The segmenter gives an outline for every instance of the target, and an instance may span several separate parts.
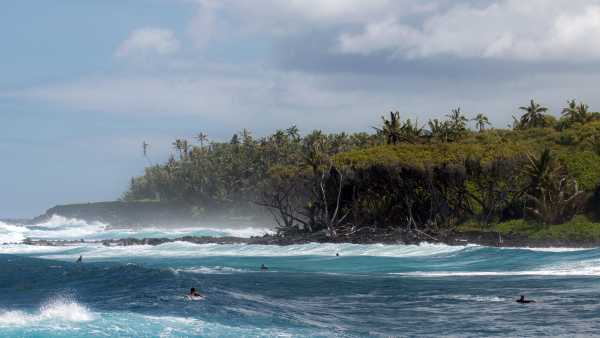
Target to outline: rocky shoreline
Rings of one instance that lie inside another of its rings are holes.
[[[370,244],[404,245],[411,244],[417,245],[423,243],[436,243],[457,246],[465,246],[470,244],[494,247],[515,247],[548,248],[554,247],[567,248],[587,248],[600,247],[600,242],[590,241],[550,240],[533,240],[519,236],[500,236],[496,233],[490,232],[470,232],[454,234],[439,239],[428,235],[422,234],[395,232],[397,233],[384,233],[338,238],[332,238],[319,234],[288,236],[266,235],[258,237],[243,238],[239,237],[209,237],[187,236],[176,238],[130,238],[93,241],[73,240],[38,240],[26,239],[23,244],[46,246],[65,246],[86,243],[96,243],[108,246],[156,245],[174,242],[187,242],[197,244],[235,244],[274,245],[285,246],[289,245],[313,243],[337,243]]]
[[[532,239],[522,235],[500,235],[496,232],[482,231],[456,232],[443,235],[433,235],[418,231],[388,230],[378,230],[370,228],[366,228],[349,236],[333,238],[326,236],[324,232],[310,234],[300,233],[285,236],[269,235],[248,238],[232,237],[199,237],[189,236],[172,239],[166,238],[146,238],[140,239],[132,238],[95,241],[93,242],[111,246],[146,245],[158,245],[170,242],[181,241],[199,244],[232,244],[287,245],[313,243],[394,244],[442,243],[449,245],[465,245],[472,244],[496,247],[531,247],[543,248],[548,247],[583,248],[600,247],[600,241],[588,240],[580,240]],[[55,206],[42,215],[30,220],[15,220],[9,223],[32,225],[47,221],[55,215],[84,220],[88,222],[104,222],[110,224],[119,224],[124,227],[142,228],[150,225],[155,226],[174,224],[194,227],[209,223],[239,225],[240,222],[257,221],[263,216],[244,217],[240,218],[239,213],[223,216],[221,211],[203,215],[195,214],[190,208],[159,202],[128,202],[115,201],[64,205]],[[41,240],[26,240],[25,243],[33,245],[71,245],[82,241]],[[260,221],[260,225],[268,221]]]

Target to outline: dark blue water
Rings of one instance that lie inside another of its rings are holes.
[[[600,334],[600,250],[556,251],[437,246],[327,245],[313,244],[284,247],[229,245],[196,245],[185,243],[172,243],[154,247],[139,246],[115,248],[84,244],[71,248],[33,247],[21,245],[0,245],[0,295],[0,336],[32,337],[147,336],[183,337],[298,336],[333,337],[386,336],[591,336]],[[184,295],[190,287],[196,287],[207,296],[204,301],[189,301]],[[536,304],[520,305],[513,301],[521,294],[536,300]],[[73,263],[81,253],[84,257],[84,264]],[[258,269],[262,263],[270,268],[266,273]]]

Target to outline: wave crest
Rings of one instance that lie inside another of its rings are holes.
[[[39,308],[38,312],[33,314],[18,310],[0,310],[0,326],[28,326],[37,324],[43,322],[83,322],[95,320],[96,316],[86,307],[69,298],[59,297],[50,300]]]

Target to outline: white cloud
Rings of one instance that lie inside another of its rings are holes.
[[[417,46],[422,38],[422,33],[408,26],[398,24],[394,19],[388,20],[367,25],[364,31],[360,34],[342,34],[339,39],[340,46],[340,50],[345,53],[358,54],[366,55],[381,51],[392,51],[405,50],[408,48]]]
[[[220,1],[210,0],[196,0],[198,7],[198,12],[190,24],[190,31],[194,37],[203,41],[206,37],[207,31],[216,34],[216,26],[223,30],[236,30],[240,33],[246,34],[250,33],[268,36],[284,36],[328,28],[339,25],[354,24],[363,24],[390,17],[390,15],[403,16],[434,11],[437,7],[439,2],[445,2],[449,0],[224,0]],[[221,17],[226,16],[228,20],[235,20],[235,27],[225,27],[228,22],[215,20],[216,13],[220,13]]]
[[[137,76],[92,78],[79,81],[33,88],[18,92],[12,92],[10,96],[39,100],[90,111],[132,114],[143,116],[172,116],[195,115],[225,120],[244,116],[239,112],[258,111],[264,106],[302,106],[308,109],[330,105],[336,97],[320,91],[310,84],[316,85],[315,80],[306,75],[263,72],[263,74],[256,73],[238,74],[234,76],[211,74],[195,77],[188,77],[183,75],[154,77],[143,77]]]
[[[373,53],[390,52],[405,58],[425,58],[439,56],[452,56],[462,58],[487,58],[530,61],[543,60],[600,60],[600,2],[595,0],[500,0],[483,7],[458,3],[449,9],[428,15],[422,22],[409,25],[396,16],[384,21],[374,20],[365,24],[361,32],[344,32],[339,35],[338,48],[342,53],[369,55]]]
[[[120,58],[135,56],[141,56],[150,54],[167,55],[172,54],[178,51],[180,47],[180,44],[173,31],[161,28],[145,27],[147,28],[140,28],[133,31],[126,40],[121,43],[116,52],[115,55]]]
[[[148,53],[168,55],[145,68],[127,66],[120,74],[35,87],[8,95],[52,104],[78,111],[135,115],[142,117],[163,116],[196,116],[229,125],[233,123],[246,123],[249,128],[300,123],[335,128],[369,126],[376,116],[389,109],[400,109],[411,113],[428,112],[420,120],[443,113],[450,107],[466,104],[465,110],[485,111],[502,123],[510,120],[511,109],[533,96],[543,99],[544,90],[560,105],[567,98],[576,97],[594,105],[593,87],[584,84],[595,83],[600,76],[592,70],[590,77],[583,77],[579,68],[577,81],[560,74],[561,69],[537,68],[521,76],[495,70],[485,77],[467,75],[456,78],[441,68],[429,74],[402,71],[403,63],[390,63],[391,75],[361,71],[362,63],[350,72],[316,71],[312,73],[298,72],[269,64],[269,54],[259,55],[261,61],[209,64],[203,57],[181,54],[173,56],[180,44],[172,31],[154,28],[135,30],[116,53],[125,57]],[[242,44],[273,37],[268,25],[290,23],[280,31],[285,34],[299,29],[329,36],[342,53],[361,54],[385,53],[405,58],[424,58],[449,55],[462,58],[484,58],[522,60],[557,59],[593,59],[600,56],[597,38],[600,34],[600,1],[573,0],[569,2],[562,0],[529,0],[525,2],[510,0],[479,2],[460,2],[404,0],[398,1],[295,1],[201,1],[201,25],[189,28],[206,32],[205,37],[211,39],[223,25],[241,30],[247,28],[230,15],[236,11],[246,14],[242,20],[255,21],[258,36],[251,39],[232,38],[231,43]],[[419,13],[408,24],[406,13]],[[204,39],[199,39],[198,46],[208,42]],[[379,57],[364,62],[380,62]],[[322,53],[328,51],[320,49],[309,52]],[[540,73],[537,81],[529,80]]]
[[[220,4],[213,0],[204,0],[200,1],[195,15],[189,23],[188,30],[196,47],[203,47],[216,37],[214,35],[218,33],[217,24],[217,12],[220,8]]]
[[[297,123],[303,130],[315,128],[330,130],[366,130],[378,120],[378,116],[390,110],[400,110],[404,117],[417,117],[421,123],[432,117],[440,117],[451,108],[461,106],[465,112],[485,112],[498,127],[506,126],[518,106],[533,98],[551,107],[553,112],[559,112],[566,99],[576,98],[596,107],[600,106],[594,87],[579,85],[600,82],[600,73],[578,74],[545,74],[500,82],[458,81],[454,79],[427,80],[416,78],[399,83],[392,78],[387,80],[377,76],[344,74],[330,75],[313,75],[297,72],[260,71],[223,74],[219,69],[199,77],[183,75],[155,77],[106,77],[45,86],[3,94],[7,97],[39,102],[82,113],[120,114],[138,117],[142,121],[163,118],[196,118],[202,121],[209,121],[228,130],[237,130],[244,127],[265,132]]]
[[[433,0],[195,0],[199,4],[197,15],[190,21],[189,30],[197,45],[204,46],[208,40],[223,32],[229,38],[238,34],[252,34],[263,39],[288,37],[292,35],[314,34],[321,38],[331,39],[332,49],[342,53],[367,55],[381,53],[388,53],[404,58],[412,59],[442,56],[530,61],[545,60],[596,60],[600,58],[600,0]]]

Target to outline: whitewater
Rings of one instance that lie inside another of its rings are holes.
[[[55,216],[46,222],[27,226],[0,222],[0,337],[272,337],[459,336],[463,337],[600,336],[600,249],[568,249],[492,248],[473,245],[451,246],[436,244],[408,245],[310,244],[283,246],[237,244],[227,245],[172,242],[159,245],[105,246],[95,241],[106,239],[197,236],[229,236],[248,237],[270,233],[271,229],[254,227],[222,228],[217,224],[204,227],[158,227],[129,229]],[[63,246],[35,246],[22,243],[26,239],[80,241]],[[184,295],[194,286],[207,296],[204,301],[189,301]],[[513,301],[522,294],[538,302],[524,306]],[[83,264],[74,263],[79,256],[83,257]],[[263,263],[269,271],[259,270]]]

